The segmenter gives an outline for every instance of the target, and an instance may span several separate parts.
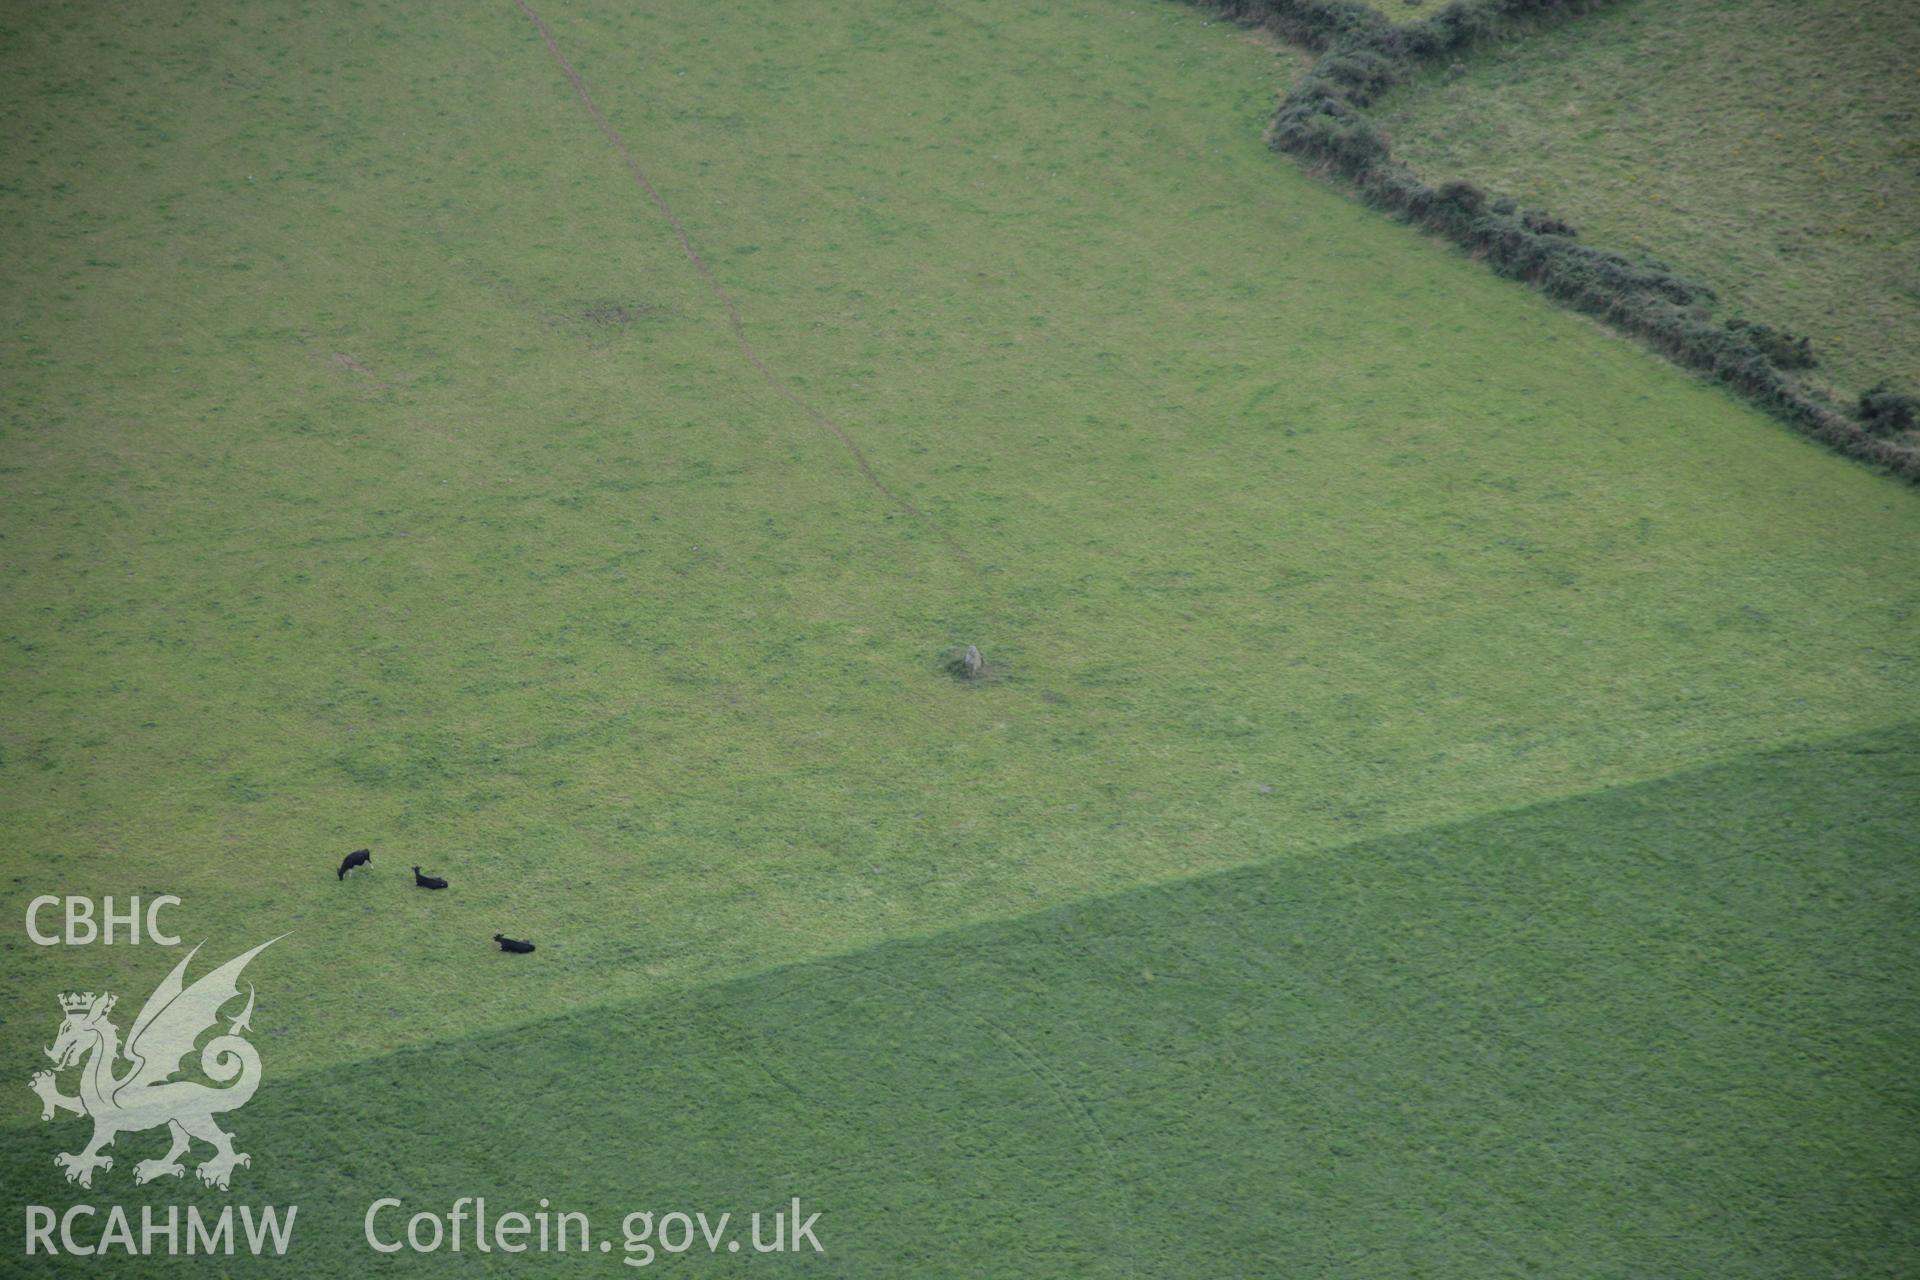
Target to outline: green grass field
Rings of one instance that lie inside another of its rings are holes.
[[[1623,0],[1533,38],[1497,46],[1462,61],[1459,73],[1440,68],[1383,101],[1375,114],[1394,139],[1394,155],[1434,181],[1462,177],[1568,218],[1595,244],[1659,257],[1721,293],[1721,311],[1811,336],[1821,363],[1811,375],[1848,399],[1881,379],[1920,388],[1920,121],[1920,8],[1900,0],[1805,4],[1787,0]]]
[[[291,1259],[303,1274],[331,1274],[357,1253],[366,1203],[383,1195],[441,1214],[462,1194],[529,1211],[537,1194],[611,1225],[631,1209],[784,1204],[797,1188],[825,1211],[819,1275],[1902,1275],[1913,1254],[1913,950],[1903,939],[1920,901],[1911,855],[1920,737],[1909,727],[1741,759],[1650,783],[1113,896],[644,1001],[602,1005],[298,1076],[266,1093],[243,1114],[253,1150],[302,1151],[249,1172],[251,1202],[298,1203],[314,1224]],[[41,1169],[6,1179],[11,1198],[59,1204],[65,1184]],[[524,1275],[524,1261],[431,1256],[439,1268]],[[150,1188],[121,1197],[130,1204],[169,1202]]]
[[[1327,188],[1264,149],[1260,131],[1293,60],[1182,5],[1007,0],[815,10],[582,2],[542,9],[555,39],[736,307],[767,380],[737,345],[725,308],[513,4],[435,13],[202,4],[161,12],[13,8],[0,15],[0,99],[14,122],[1,193],[5,637],[0,772],[14,919],[34,893],[179,893],[178,923],[218,959],[290,930],[257,964],[266,1088],[230,1122],[257,1157],[233,1198],[301,1204],[301,1275],[359,1275],[358,1214],[375,1195],[540,1194],[588,1210],[809,1199],[827,1210],[818,1274],[1892,1274],[1910,1241],[1912,816],[1916,655],[1913,496]],[[9,1059],[23,1082],[58,1025],[57,990],[112,987],[131,1010],[175,957],[151,948],[38,949],[10,934],[0,983]],[[51,1169],[79,1122],[43,1126],[24,1083],[7,1112],[6,1204],[142,1199],[123,1166],[82,1194]],[[947,649],[981,646],[994,678],[968,686],[941,671]],[[538,939],[534,958],[491,951],[496,930]],[[376,864],[341,884],[333,864],[364,843]],[[411,862],[454,880],[443,896],[410,888]]]

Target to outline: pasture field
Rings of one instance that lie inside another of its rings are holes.
[[[551,0],[539,16],[698,256],[697,263],[515,4],[404,11],[269,4],[0,11],[0,98],[12,128],[0,190],[1,783],[11,919],[38,893],[181,895],[176,921],[216,959],[287,931],[256,964],[266,1088],[230,1122],[256,1156],[234,1198],[302,1204],[301,1275],[461,1263],[367,1253],[357,1216],[374,1196],[543,1195],[588,1211],[819,1201],[826,1274],[1510,1274],[1531,1268],[1815,1275],[1885,1271],[1911,1243],[1912,909],[1916,655],[1913,496],[1309,178],[1260,142],[1291,60],[1180,4],[990,0],[814,9]],[[131,1009],[173,958],[151,947],[35,948],[11,931],[0,981],[7,1062],[23,1081],[58,1023],[57,990],[113,988]],[[20,1086],[6,1111],[5,1205],[69,1203],[49,1158],[77,1138]],[[223,1197],[167,1184],[135,1190],[123,1164],[94,1198]],[[955,681],[941,658],[967,641],[986,651],[991,679]],[[613,1262],[467,1260],[516,1274],[581,1274]],[[496,930],[538,939],[533,958],[491,951]],[[363,843],[376,861],[343,884],[331,867]],[[410,888],[412,862],[454,881],[440,896]]]
[[[1594,244],[1658,257],[1721,294],[1721,312],[1811,336],[1821,364],[1810,375],[1848,400],[1879,380],[1920,388],[1920,116],[1920,7],[1898,0],[1806,4],[1785,0],[1623,0],[1533,37],[1494,46],[1452,68],[1435,68],[1383,100],[1373,114],[1393,138],[1395,156],[1432,181],[1463,178],[1568,219]]]
[[[636,1208],[730,1210],[802,1203],[821,1210],[822,1258],[783,1256],[799,1273],[844,1276],[1563,1275],[1867,1276],[1900,1274],[1913,1253],[1912,948],[1903,941],[1920,897],[1911,855],[1920,736],[1908,727],[1765,753],[1647,783],[1091,900],[647,999],[598,1005],[301,1075],[262,1093],[240,1122],[252,1150],[292,1153],[248,1171],[247,1203],[297,1203],[311,1222],[286,1261],[308,1276],[420,1271],[527,1275],[527,1259],[447,1253],[378,1258],[361,1243],[361,1220],[375,1196],[402,1199],[378,1224],[394,1240],[405,1215],[481,1194],[495,1212],[533,1210],[535,1195],[588,1216],[599,1239]],[[66,1189],[50,1167],[5,1180],[12,1198],[59,1204]],[[611,1274],[622,1268],[576,1254],[549,1256],[537,1274]],[[733,1272],[701,1247],[655,1269]],[[179,1198],[149,1186],[119,1195],[131,1206]],[[192,1275],[203,1262],[181,1259],[154,1272]]]

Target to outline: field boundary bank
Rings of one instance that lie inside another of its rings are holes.
[[[889,486],[880,476],[856,441],[836,420],[802,396],[766,362],[748,336],[738,305],[697,250],[683,223],[641,167],[634,153],[593,99],[585,83],[561,49],[547,24],[527,0],[515,0],[516,5],[540,35],[553,62],[567,79],[593,123],[604,136],[635,181],[674,232],[682,252],[724,308],[734,339],[744,359],[760,374],[769,387],[836,439],[851,457],[868,483],[899,509],[930,528],[955,555],[971,567],[975,562],[966,548],[910,500]]]
[[[1774,357],[1794,354],[1794,340],[1768,326],[1715,321],[1709,314],[1716,292],[1701,282],[1678,276],[1659,263],[1580,243],[1574,227],[1544,211],[1522,209],[1510,198],[1493,198],[1464,180],[1429,185],[1392,156],[1390,140],[1365,111],[1385,93],[1441,59],[1480,44],[1521,35],[1608,5],[1614,0],[1459,0],[1416,22],[1399,24],[1356,0],[1188,0],[1241,25],[1263,28],[1318,55],[1313,64],[1282,97],[1268,128],[1271,149],[1298,156],[1316,172],[1343,178],[1367,204],[1451,240],[1504,276],[1532,284],[1557,301],[1643,341],[1676,364],[1709,377],[1798,432],[1842,454],[1910,482],[1920,482],[1920,453],[1878,436],[1867,424],[1867,413],[1916,414],[1915,400],[1876,387],[1862,395],[1859,413],[1850,413],[1819,390],[1791,376]]]
[[[276,1087],[371,1062],[406,1057],[449,1044],[483,1041],[570,1018],[592,1009],[701,1003],[707,993],[783,975],[796,975],[810,969],[850,965],[878,951],[976,931],[1018,926],[1060,912],[1217,878],[1243,875],[1283,863],[1303,864],[1349,855],[1354,849],[1415,839],[1423,834],[1454,830],[1591,800],[1614,793],[1648,790],[1693,776],[1727,770],[1751,762],[1814,753],[1882,754],[1904,748],[1886,745],[1889,738],[1914,737],[1913,755],[1920,759],[1920,720],[1897,720],[1888,723],[1732,753],[1726,757],[1678,768],[1650,777],[1487,810],[1449,820],[1382,832],[1366,837],[1069,899],[1022,914],[990,917],[944,928],[898,935],[843,950],[770,963],[671,988],[574,1006],[560,1011],[443,1038],[409,1042],[381,1052],[272,1074]],[[0,1134],[22,1134],[40,1131],[48,1121],[0,1121]]]

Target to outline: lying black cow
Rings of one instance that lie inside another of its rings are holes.
[[[338,878],[343,880],[348,871],[364,865],[370,864],[371,858],[370,850],[363,848],[350,853],[345,858],[338,869]]]
[[[416,864],[412,869],[414,873],[415,882],[418,887],[433,890],[444,889],[448,887],[448,881],[444,878],[422,874],[420,867]]]
[[[533,953],[536,948],[532,942],[512,939],[497,933],[494,938],[502,951],[520,954]]]

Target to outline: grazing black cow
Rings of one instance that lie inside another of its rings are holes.
[[[520,954],[531,953],[535,951],[535,946],[532,942],[508,938],[501,934],[497,934],[493,936],[502,951]]]
[[[363,848],[348,854],[343,861],[338,871],[338,878],[343,880],[347,872],[357,867],[369,864],[371,860],[370,850]]]
[[[442,877],[423,875],[419,866],[415,865],[412,869],[414,873],[416,886],[432,890],[444,889],[448,887],[448,881]]]

